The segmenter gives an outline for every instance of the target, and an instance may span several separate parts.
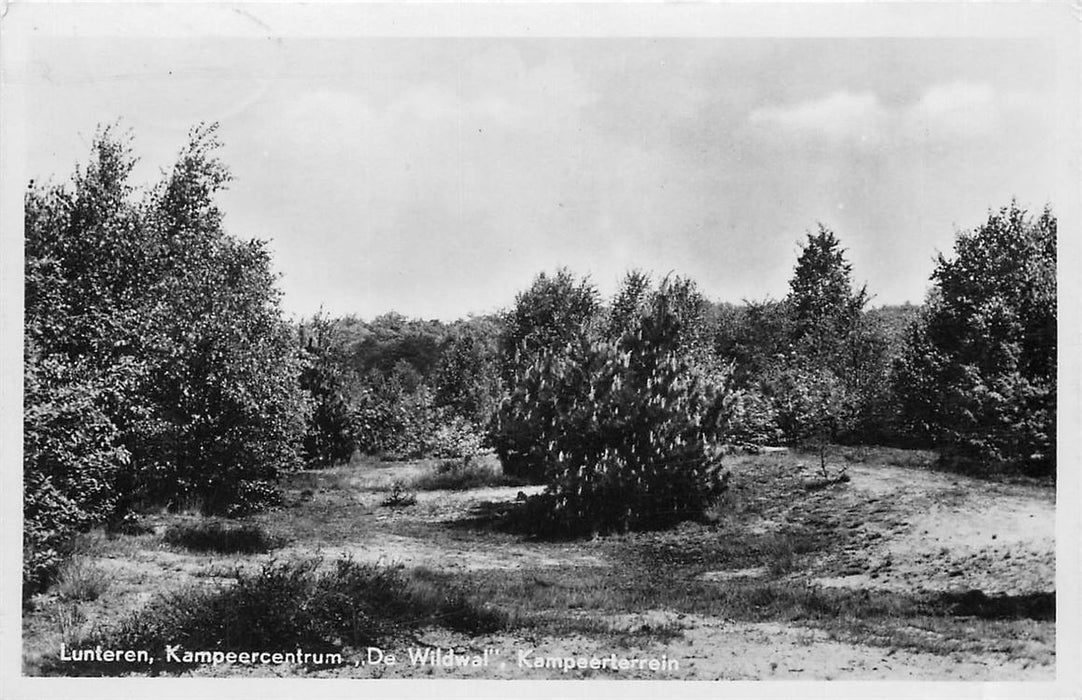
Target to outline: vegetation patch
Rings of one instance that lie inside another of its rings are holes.
[[[158,655],[168,645],[187,650],[237,650],[277,652],[299,648],[312,653],[343,653],[390,640],[423,626],[438,626],[473,635],[502,630],[506,620],[498,611],[479,605],[455,588],[404,571],[341,559],[325,569],[317,558],[286,563],[269,562],[255,572],[236,571],[234,585],[210,589],[195,587],[161,595],[142,610],[129,616],[113,629],[90,636],[80,646],[119,649],[147,649]],[[51,674],[94,675],[100,672],[160,672],[164,666],[133,663],[123,671],[113,662],[106,668],[96,662],[51,663],[46,670]],[[164,667],[169,672],[182,672],[195,664],[173,663]]]
[[[109,577],[103,569],[84,557],[76,556],[68,560],[58,568],[56,592],[62,600],[73,601],[93,601],[100,597],[109,586]]]
[[[414,506],[417,502],[416,494],[410,491],[402,481],[396,481],[391,486],[389,495],[384,498],[381,502],[381,506],[394,508]]]
[[[282,545],[282,539],[268,534],[261,526],[251,523],[234,525],[215,520],[169,526],[162,538],[165,543],[197,552],[213,552],[223,554],[241,553],[246,554],[265,553]]]
[[[491,460],[483,460],[475,456],[469,455],[459,458],[440,461],[433,471],[416,478],[409,484],[412,489],[423,491],[444,490],[466,490],[479,488],[521,485],[527,482],[504,474],[498,463]]]

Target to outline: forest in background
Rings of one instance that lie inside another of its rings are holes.
[[[128,182],[134,161],[129,138],[104,128],[95,141],[89,161],[63,185],[31,183],[25,196],[24,595],[47,585],[74,534],[93,526],[127,527],[141,509],[196,507],[209,514],[241,515],[276,503],[278,477],[289,470],[343,463],[359,452],[393,459],[427,456],[464,457],[495,449],[507,475],[547,486],[527,509],[539,531],[583,534],[660,526],[701,513],[727,486],[718,457],[728,450],[765,445],[877,444],[933,448],[945,467],[981,474],[1008,472],[1048,478],[1055,476],[1056,340],[1056,220],[1050,208],[1032,215],[1011,202],[957,238],[953,252],[939,256],[922,306],[869,308],[869,290],[855,284],[840,237],[822,225],[807,235],[784,298],[731,304],[708,301],[690,279],[629,272],[611,300],[568,269],[540,273],[504,313],[447,323],[410,319],[391,313],[372,319],[315,317],[291,324],[282,314],[266,245],[229,236],[213,198],[231,179],[218,157],[214,127],[199,127],[161,182],[143,189]]]

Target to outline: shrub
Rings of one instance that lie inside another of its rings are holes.
[[[503,474],[498,463],[470,456],[446,460],[439,463],[434,472],[420,476],[411,483],[411,487],[418,490],[465,490],[493,486],[516,485],[520,482]]]
[[[168,544],[199,552],[212,552],[225,554],[240,553],[252,554],[266,552],[280,545],[280,540],[266,533],[260,526],[250,523],[235,525],[224,524],[219,521],[202,521],[197,523],[170,526],[163,535],[163,541]]]
[[[312,405],[308,417],[303,444],[304,459],[310,466],[321,467],[346,462],[352,457],[356,444],[353,421],[347,391],[350,377],[343,360],[328,338],[331,323],[321,316],[315,316],[310,323],[301,327],[303,351],[303,369],[300,376],[301,387],[307,394]]]
[[[404,482],[400,481],[396,481],[392,484],[390,494],[381,502],[381,506],[394,508],[401,507],[407,507],[415,505],[417,501],[416,494],[408,490]]]
[[[536,436],[520,456],[520,463],[544,470],[539,475],[548,485],[545,502],[551,504],[552,525],[569,532],[592,532],[652,527],[699,516],[723,489],[719,474],[718,443],[725,434],[732,413],[733,395],[728,386],[705,377],[674,346],[681,329],[664,285],[637,326],[614,343],[594,341],[570,352],[546,350],[518,377],[511,395],[500,408],[498,422],[513,427],[516,434]]]
[[[286,563],[270,562],[253,572],[237,571],[235,584],[222,589],[189,588],[161,595],[115,628],[98,633],[88,642],[113,648],[160,649],[175,643],[188,650],[229,650],[279,651],[301,648],[313,652],[356,650],[428,624],[473,634],[500,630],[506,622],[498,612],[477,605],[460,593],[407,574],[399,569],[378,567],[343,559],[321,572],[319,559]],[[67,673],[94,672],[93,664],[66,664],[59,670]],[[116,673],[115,664],[108,672]]]
[[[853,411],[850,396],[843,382],[831,370],[810,368],[798,364],[773,372],[766,383],[771,392],[776,414],[777,425],[789,444],[813,446],[819,453],[821,466],[825,471],[825,450],[827,445],[835,440],[852,422]]]
[[[730,444],[741,446],[757,446],[777,444],[782,438],[782,432],[778,427],[778,419],[777,412],[772,402],[756,388],[739,392],[735,401],[727,439]]]

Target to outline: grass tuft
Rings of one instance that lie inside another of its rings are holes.
[[[470,455],[461,458],[445,460],[439,463],[433,471],[422,475],[413,480],[410,485],[413,489],[425,491],[438,490],[466,490],[478,488],[521,485],[526,483],[503,474],[498,460],[480,460]]]
[[[84,557],[77,556],[66,561],[60,566],[57,576],[57,593],[62,600],[71,601],[93,601],[100,597],[104,591],[108,588],[109,580],[107,573],[100,567],[92,563]]]
[[[249,554],[267,552],[281,545],[281,540],[266,533],[260,526],[250,523],[235,525],[228,525],[216,520],[170,526],[163,536],[165,543],[197,552],[212,552],[224,554],[242,553]]]

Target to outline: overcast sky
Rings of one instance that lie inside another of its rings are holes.
[[[923,300],[936,251],[950,251],[955,230],[972,228],[1013,197],[1032,210],[1056,201],[1059,145],[1054,57],[1045,43],[1024,40],[856,39],[139,39],[35,40],[26,77],[28,170],[35,179],[66,179],[76,161],[84,161],[96,124],[119,120],[134,132],[140,179],[149,181],[170,164],[193,123],[218,120],[234,182],[220,200],[231,235],[270,240],[287,312],[373,315],[393,310],[412,316],[449,319],[502,308],[541,271],[564,265],[590,277],[608,294],[630,268],[690,275],[711,299],[735,301],[783,296],[804,234],[819,222],[834,230],[847,248],[857,283],[866,282],[876,304]]]

